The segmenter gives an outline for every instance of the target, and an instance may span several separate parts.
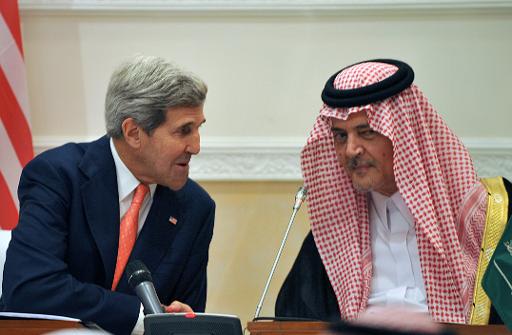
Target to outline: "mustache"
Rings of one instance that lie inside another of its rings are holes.
[[[356,156],[349,158],[346,164],[346,167],[350,170],[354,170],[359,167],[362,166],[375,167],[375,162],[372,160],[366,160],[362,158],[359,156]]]

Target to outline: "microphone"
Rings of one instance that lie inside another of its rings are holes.
[[[293,207],[293,211],[279,249],[270,272],[266,283],[261,297],[256,309],[254,319],[258,318],[266,295],[272,278],[285,245],[289,232],[294,220],[297,213],[301,205],[306,198],[307,194],[307,190],[304,186],[300,187],[295,196],[295,202]]]
[[[129,263],[126,267],[126,272],[128,279],[128,284],[132,287],[144,306],[144,314],[154,314],[165,313],[156,293],[152,280],[151,274],[142,261],[134,260]]]

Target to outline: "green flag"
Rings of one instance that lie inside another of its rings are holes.
[[[490,261],[486,271],[482,280],[482,286],[495,308],[501,318],[509,330],[512,331],[512,217],[508,222],[501,238]]]

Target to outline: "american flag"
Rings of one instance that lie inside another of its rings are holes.
[[[17,187],[22,169],[33,156],[33,149],[31,132],[29,122],[29,112],[25,70],[21,37],[18,5],[17,0],[0,0],[0,202],[1,206],[0,221],[0,228],[6,230],[12,230],[17,225],[19,205],[17,198]]]

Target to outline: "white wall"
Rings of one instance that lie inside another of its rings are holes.
[[[36,149],[41,150],[68,140],[93,138],[104,133],[103,102],[108,79],[115,66],[134,53],[157,55],[172,59],[206,79],[210,89],[205,110],[207,121],[203,133],[204,144],[203,155],[193,162],[200,169],[194,172],[201,180],[218,179],[221,183],[204,183],[218,202],[216,231],[212,248],[210,275],[209,310],[240,314],[245,321],[251,317],[289,214],[293,193],[300,182],[297,154],[321,106],[320,93],[327,78],[342,67],[357,61],[379,57],[391,57],[407,61],[416,71],[416,81],[451,126],[469,145],[484,173],[512,175],[512,83],[512,1],[349,1],[345,0],[331,1],[275,1],[275,11],[271,1],[215,1],[226,4],[222,10],[203,5],[179,7],[180,1],[61,1],[21,0],[22,31],[25,50],[33,131]],[[275,294],[307,229],[307,220],[303,217],[287,249],[289,253],[265,307],[264,314],[271,314]],[[268,183],[228,183],[232,180],[275,180]],[[279,184],[283,179],[296,181]]]
[[[206,109],[208,122],[204,130],[204,136],[278,136],[305,137],[321,104],[319,96],[326,79],[340,68],[356,61],[378,57],[394,57],[407,61],[416,71],[416,81],[456,132],[463,137],[509,137],[512,103],[509,99],[512,51],[512,10],[506,9],[498,13],[482,13],[478,10],[462,12],[428,12],[417,10],[404,12],[374,11],[325,13],[321,12],[260,13],[186,12],[142,13],[31,11],[22,12],[23,33],[32,113],[33,132],[37,136],[79,136],[100,135],[104,132],[103,103],[105,90],[110,73],[123,59],[135,53],[143,53],[167,57],[202,76],[210,86]]]

